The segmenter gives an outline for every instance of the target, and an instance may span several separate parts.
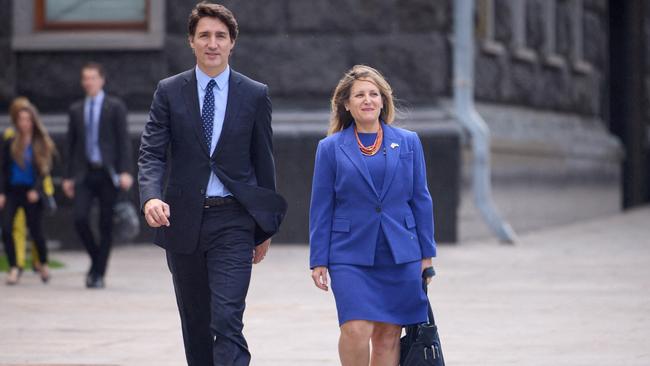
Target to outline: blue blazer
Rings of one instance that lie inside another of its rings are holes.
[[[310,214],[310,267],[327,266],[331,263],[363,265],[369,266],[374,264],[375,247],[381,229],[384,233],[397,263],[405,263],[436,256],[436,250],[433,234],[433,205],[427,186],[425,161],[421,143],[416,133],[382,123],[387,157],[383,189],[377,192],[356,141],[353,128],[349,127],[320,141],[317,149],[312,187]]]

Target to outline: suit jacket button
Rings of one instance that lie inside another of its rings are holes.
[[[377,213],[381,212],[382,208],[381,210],[381,206],[377,206],[375,209],[375,210]]]

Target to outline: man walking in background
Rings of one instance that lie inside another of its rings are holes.
[[[271,235],[276,233],[286,210],[286,201],[275,192],[275,172],[272,148],[271,105],[266,86],[232,70],[229,65],[229,58],[238,34],[238,26],[233,14],[223,6],[204,2],[196,5],[191,13],[188,27],[189,42],[196,58],[195,68],[161,81],[154,95],[149,118],[141,139],[138,175],[142,208],[148,224],[157,228],[155,243],[166,249],[168,265],[172,274],[181,320],[187,362],[191,366],[222,365],[249,366],[251,356],[242,332],[242,321],[251,274],[252,264],[261,262],[269,249]],[[170,172],[163,196],[163,178],[168,167]]]
[[[62,186],[66,196],[74,200],[74,220],[76,230],[91,259],[91,265],[86,277],[86,288],[103,288],[105,275],[112,242],[112,231],[113,209],[119,189],[128,190],[134,181],[131,175],[131,147],[128,134],[126,117],[127,113],[124,103],[116,97],[104,93],[103,88],[105,81],[105,73],[101,64],[88,62],[81,70],[81,83],[85,93],[85,98],[72,104],[69,111],[69,123],[67,137],[68,151]],[[99,240],[95,239],[90,226],[89,218],[93,202],[96,197],[99,202]]]

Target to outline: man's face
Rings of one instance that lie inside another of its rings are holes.
[[[94,68],[83,68],[81,74],[81,83],[84,90],[87,96],[96,96],[103,87],[105,82],[104,78],[100,74],[98,70]]]
[[[194,36],[190,36],[189,42],[196,56],[197,64],[201,70],[210,76],[215,76],[223,71],[228,64],[231,51],[236,43],[231,39],[227,25],[217,18],[209,17],[203,17],[198,22]]]

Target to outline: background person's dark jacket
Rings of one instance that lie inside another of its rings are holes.
[[[131,172],[132,162],[131,146],[128,134],[126,117],[127,109],[123,102],[118,98],[105,94],[102,106],[99,125],[99,142],[103,166],[114,180],[117,174]],[[67,137],[67,144],[66,167],[64,173],[64,177],[80,182],[85,178],[88,168],[88,161],[86,153],[86,139],[84,111],[84,100],[82,99],[72,104],[69,110],[69,123]]]

